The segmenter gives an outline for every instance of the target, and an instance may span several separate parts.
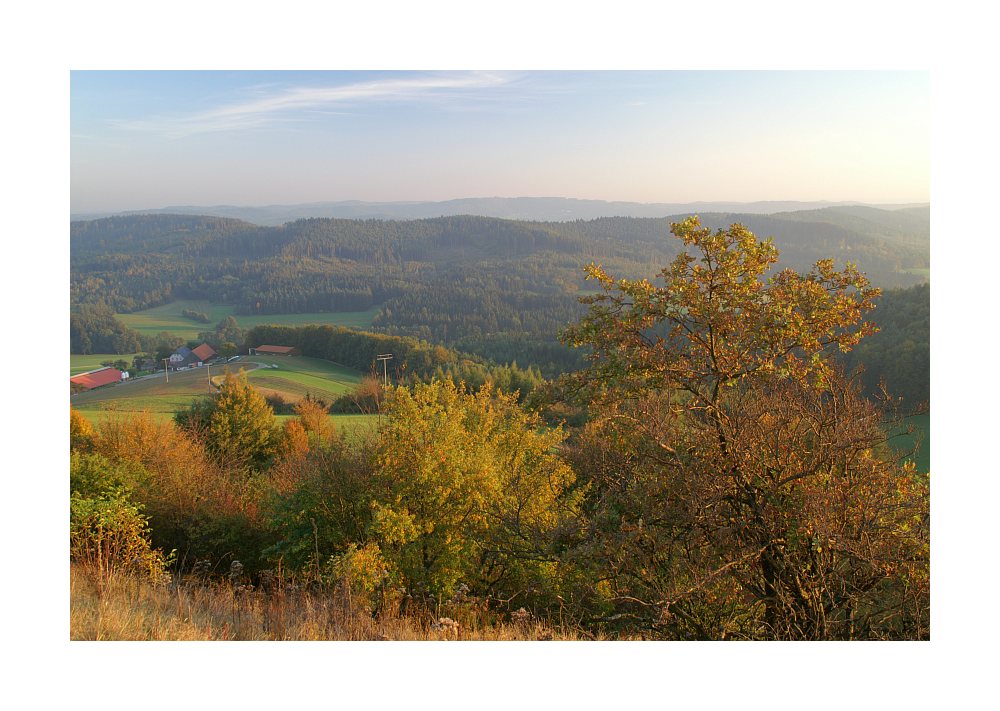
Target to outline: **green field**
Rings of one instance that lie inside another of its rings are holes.
[[[248,372],[249,381],[265,394],[279,394],[290,402],[296,401],[308,394],[331,402],[341,395],[354,390],[361,380],[361,374],[357,371],[319,359],[304,357],[290,357],[244,356],[237,362],[264,365],[278,365],[277,369],[260,367]]]
[[[114,354],[94,354],[86,355],[70,354],[70,374],[71,376],[101,368],[101,361],[112,361],[121,359],[131,364],[135,354],[118,355]]]
[[[233,316],[241,328],[248,329],[258,325],[271,324],[294,326],[317,324],[365,329],[369,328],[380,307],[374,307],[365,311],[352,312],[258,315],[235,315],[231,306],[195,300],[180,300],[168,304],[129,314],[117,314],[118,318],[128,327],[144,335],[153,336],[165,331],[189,340],[195,340],[201,332],[213,330],[218,322],[227,316]],[[182,316],[184,309],[204,313],[209,316],[210,323],[201,323]]]

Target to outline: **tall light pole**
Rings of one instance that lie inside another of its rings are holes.
[[[168,359],[169,358],[165,358],[161,360],[163,360],[165,368],[165,371],[166,383],[169,383],[169,373],[167,365]]]
[[[387,361],[393,358],[393,354],[380,354],[376,356],[376,361],[383,361],[384,377],[384,387],[387,387]]]
[[[206,362],[206,366],[208,375],[208,391],[211,395],[212,391],[212,385],[210,369],[210,364]]]

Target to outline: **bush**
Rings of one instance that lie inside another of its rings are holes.
[[[108,418],[99,425],[94,447],[116,465],[149,473],[144,478],[133,477],[135,487],[129,498],[142,505],[143,512],[149,514],[153,544],[165,550],[177,549],[189,561],[201,558],[218,560],[233,554],[245,562],[252,560],[261,551],[260,526],[256,510],[256,484],[240,469],[222,467],[209,457],[199,439],[170,423],[153,421],[147,414],[128,417]]]
[[[71,560],[94,577],[99,589],[112,577],[124,574],[139,574],[157,582],[163,579],[167,561],[161,552],[152,548],[149,538],[148,519],[142,515],[139,507],[122,497],[100,498],[85,498],[76,493],[71,496],[70,508],[71,514],[70,543]]]
[[[377,595],[390,579],[390,569],[378,545],[370,543],[360,548],[352,542],[342,554],[331,557],[325,567],[323,578],[324,582],[342,585],[355,605],[369,612],[375,605]]]
[[[345,551],[351,543],[364,542],[371,518],[371,503],[374,498],[374,478],[367,452],[351,450],[336,445],[312,448],[301,457],[285,460],[267,473],[273,487],[263,506],[263,517],[268,521],[276,543],[264,553],[273,562],[281,561],[292,570],[318,569],[322,561]]]
[[[92,448],[94,431],[90,422],[78,411],[71,407],[70,414],[70,450],[88,451]]]
[[[211,319],[206,313],[196,311],[189,309],[185,309],[181,312],[184,317],[197,322],[204,323],[210,323]]]
[[[70,470],[70,492],[82,498],[129,498],[133,490],[149,476],[145,469],[137,463],[128,461],[113,462],[98,453],[82,453],[75,451],[71,453]]]

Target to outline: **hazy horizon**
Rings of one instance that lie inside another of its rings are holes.
[[[893,204],[929,202],[929,81],[927,72],[822,71],[370,72],[75,71],[71,73],[71,212],[79,214],[155,209],[173,205],[285,205],[324,202],[423,202],[486,197],[549,197],[645,203],[817,201]]]

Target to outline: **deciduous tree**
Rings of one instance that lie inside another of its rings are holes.
[[[277,451],[278,439],[274,414],[263,397],[249,383],[244,371],[237,375],[227,372],[214,401],[214,406],[208,424],[206,444],[209,450],[225,461],[239,462],[259,469],[268,463]]]
[[[390,392],[387,423],[381,430],[376,462],[382,485],[373,508],[371,535],[408,585],[436,594],[449,594],[461,579],[483,589],[527,577],[526,564],[557,561],[552,548],[554,536],[574,506],[569,490],[574,480],[572,471],[553,451],[565,435],[558,430],[541,431],[538,419],[520,410],[513,395],[502,394],[487,386],[470,395],[450,381],[437,381],[411,389],[397,388]]]
[[[847,351],[874,329],[862,319],[879,293],[852,264],[837,272],[831,260],[822,260],[805,276],[786,269],[768,277],[778,251],[739,225],[712,233],[692,218],[671,228],[688,249],[661,273],[662,287],[646,281],[616,280],[596,265],[587,270],[604,291],[586,299],[590,313],[564,335],[571,344],[591,346],[590,367],[570,383],[591,398],[592,424],[575,451],[575,461],[593,485],[588,503],[595,533],[586,552],[608,554],[608,575],[621,605],[649,631],[682,637],[823,638],[927,636],[927,483],[909,467],[897,465],[885,451],[881,413],[834,370],[831,350]]]

